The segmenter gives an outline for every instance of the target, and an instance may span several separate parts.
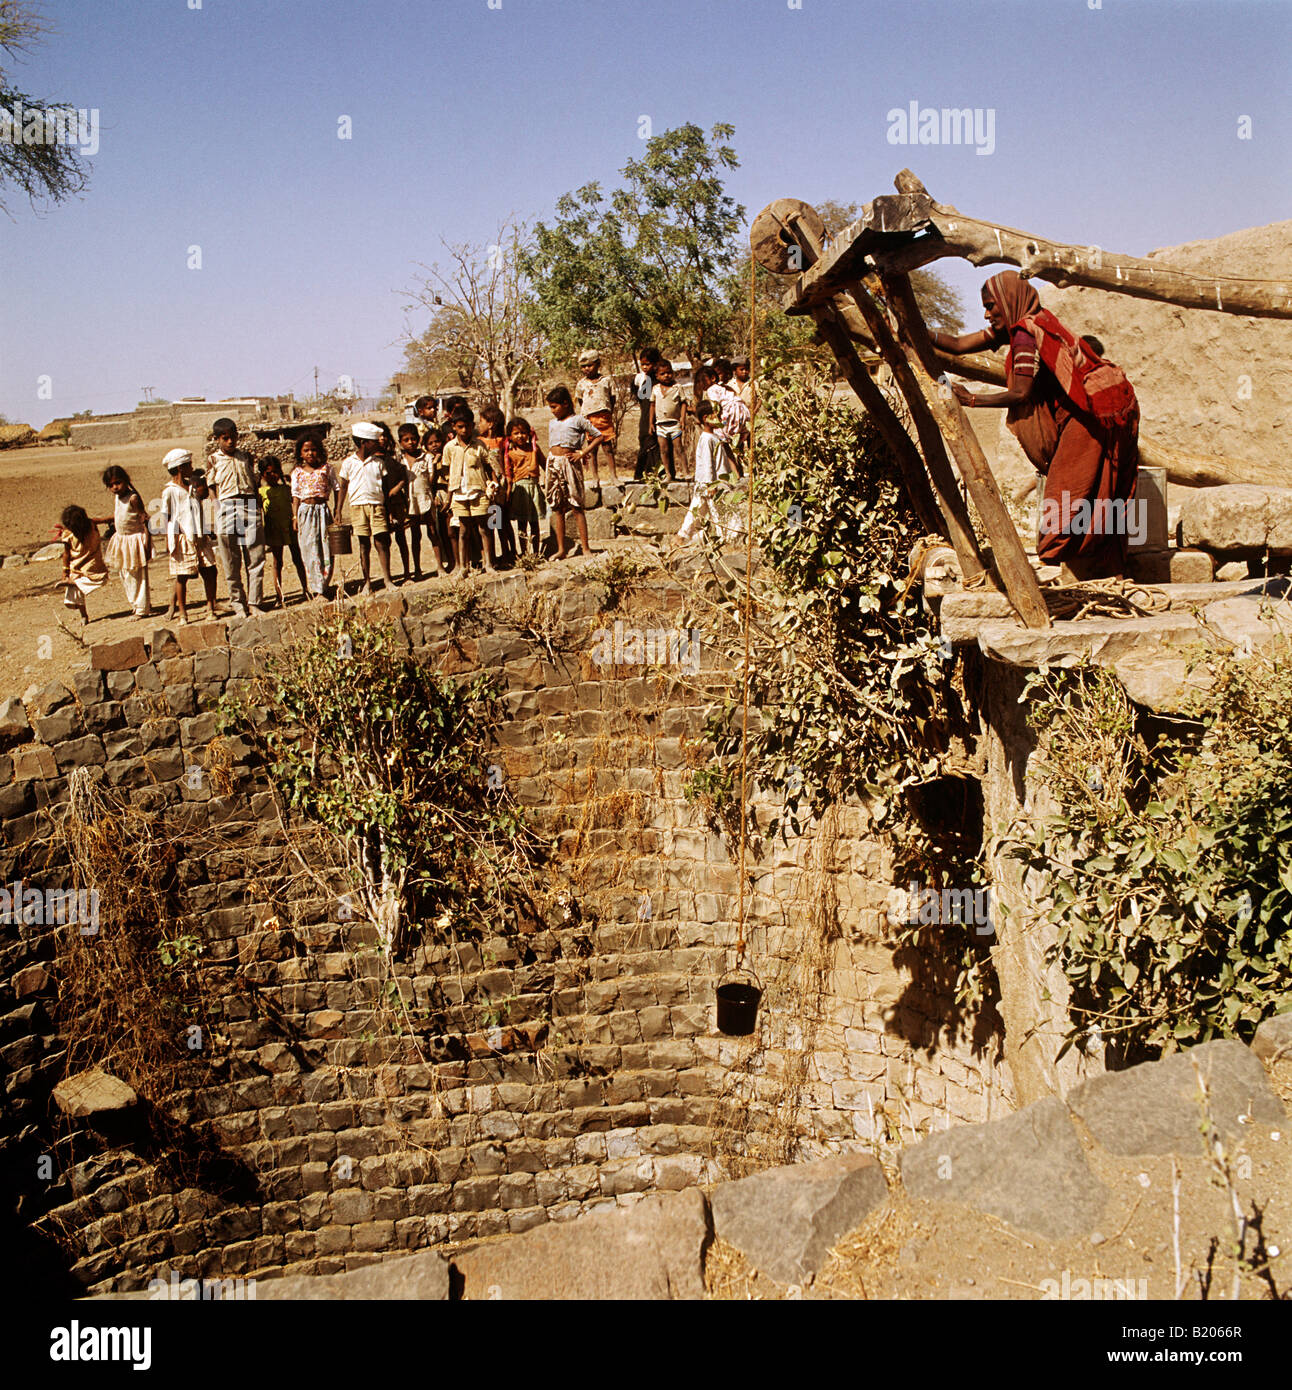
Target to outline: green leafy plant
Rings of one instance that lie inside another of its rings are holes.
[[[233,727],[259,745],[287,805],[330,831],[369,918],[377,925],[381,945],[392,957],[403,948],[409,920],[431,921],[445,931],[460,922],[486,918],[495,926],[511,921],[524,899],[537,842],[506,790],[499,766],[490,761],[489,740],[501,717],[500,699],[492,672],[464,681],[424,670],[401,646],[394,625],[346,613],[330,618],[299,641],[272,654],[249,700],[223,702],[220,727]]]
[[[1150,745],[1115,674],[1087,664],[1070,672],[1041,670],[1028,682],[1029,723],[1046,730],[1047,742],[1037,757],[1039,771],[1061,810],[1017,831],[1006,843],[1009,853],[1038,873],[1044,897],[1040,914],[1057,929],[1048,959],[1059,964],[1073,987],[1074,1028],[1067,1046],[1084,1034],[1106,1039],[1112,1059],[1126,1063],[1221,1036],[1245,1036],[1286,997],[1292,953],[1292,659],[1286,650],[1272,655],[1207,657],[1211,687],[1192,712],[1197,722]]]

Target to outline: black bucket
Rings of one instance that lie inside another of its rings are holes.
[[[751,981],[735,981],[719,984],[716,989],[717,1007],[717,1026],[720,1032],[729,1036],[747,1036],[755,1031],[762,991],[751,971]]]

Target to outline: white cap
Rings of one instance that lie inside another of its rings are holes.
[[[176,448],[167,453],[163,460],[163,464],[169,472],[174,473],[185,463],[192,463],[192,456],[191,452],[180,448]]]
[[[379,441],[382,437],[382,433],[378,426],[370,422],[358,422],[351,428],[352,438],[371,441]]]

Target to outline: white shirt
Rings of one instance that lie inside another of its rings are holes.
[[[371,506],[384,504],[384,496],[381,485],[382,473],[382,455],[371,454],[367,460],[361,460],[356,453],[343,460],[340,470],[340,478],[348,484],[347,500],[354,506]]]
[[[644,408],[648,408],[655,383],[654,379],[649,373],[639,372],[634,376],[634,387],[637,398]]]
[[[723,442],[715,433],[702,430],[697,441],[695,464],[695,483],[696,487],[709,485],[717,481],[719,474],[730,471]]]

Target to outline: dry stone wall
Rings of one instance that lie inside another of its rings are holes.
[[[54,1240],[78,1284],[100,1291],[143,1287],[152,1276],[328,1275],[360,1268],[387,1253],[518,1231],[807,1156],[878,1149],[952,1124],[993,1118],[1013,1105],[995,1016],[954,1020],[943,965],[899,948],[884,935],[890,866],[864,811],[848,807],[800,838],[750,848],[746,905],[750,955],[766,991],[757,1034],[734,1040],[715,1031],[714,985],[733,961],[739,884],[732,846],[683,790],[705,753],[705,712],[731,682],[704,648],[698,671],[595,665],[594,633],[618,620],[648,628],[678,624],[686,592],[664,580],[637,587],[613,614],[602,614],[605,586],[569,570],[499,577],[484,587],[496,616],[470,631],[439,587],[372,601],[418,660],[448,672],[499,671],[510,717],[498,732],[498,764],[512,793],[553,845],[539,897],[550,908],[528,933],[447,941],[429,926],[421,946],[392,970],[375,948],[375,935],[293,857],[266,772],[244,740],[216,737],[215,706],[224,693],[245,693],[266,653],[315,612],[162,630],[94,650],[96,669],[0,706],[1,880],[73,888],[52,831],[67,801],[69,772],[87,766],[135,806],[157,812],[176,843],[175,894],[202,937],[209,1024],[181,1090],[105,1116],[67,1117],[50,1098],[69,1066],[57,1005],[70,925],[25,922],[0,928],[0,1053],[5,1091],[0,1137],[7,1189],[20,1194],[16,1225],[47,1257]],[[410,1034],[396,995],[413,1011]]]

